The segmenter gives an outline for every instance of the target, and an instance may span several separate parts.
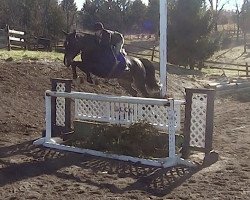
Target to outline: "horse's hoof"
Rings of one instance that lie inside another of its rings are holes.
[[[83,77],[80,77],[80,84],[84,83],[84,81]]]
[[[95,79],[95,83],[93,84],[98,85],[99,85],[99,80]]]
[[[91,84],[95,84],[94,83],[92,79],[87,79],[87,82]]]
[[[75,85],[79,85],[80,84],[79,79],[73,79],[73,84]]]

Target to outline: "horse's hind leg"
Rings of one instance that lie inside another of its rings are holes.
[[[133,80],[129,80],[119,79],[118,80],[119,85],[125,89],[128,93],[135,97],[138,96],[138,92],[132,87],[132,84]]]
[[[142,68],[138,67],[139,68],[133,71],[135,72],[130,74],[133,76],[135,86],[141,93],[143,97],[149,97],[149,95],[148,91],[146,87],[146,74],[144,70]]]
[[[145,69],[146,75],[145,83],[149,89],[154,90],[155,90],[159,91],[160,87],[158,83],[157,82],[155,74],[155,70],[154,66],[151,61],[147,60],[149,59],[140,58],[141,63],[142,62]]]

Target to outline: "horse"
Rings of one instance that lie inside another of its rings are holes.
[[[160,86],[157,82],[155,75],[155,69],[153,65],[149,60],[142,58],[139,59],[131,56],[118,56],[119,64],[116,65],[112,55],[112,50],[108,48],[102,48],[99,43],[96,35],[89,33],[76,33],[75,31],[71,33],[65,33],[66,39],[64,43],[65,50],[64,55],[64,65],[67,67],[72,67],[73,79],[77,79],[76,68],[77,68],[86,73],[88,82],[92,83],[91,73],[92,74],[102,78],[111,79],[117,78],[119,84],[127,91],[133,96],[138,96],[138,92],[131,86],[134,81],[135,86],[141,93],[145,98],[150,96],[148,89],[153,90],[159,90]],[[73,61],[74,59],[80,52],[82,61]]]

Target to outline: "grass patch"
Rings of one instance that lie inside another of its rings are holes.
[[[13,50],[9,51],[5,50],[0,50],[0,59],[8,61],[8,60],[19,61],[29,61],[27,60],[36,61],[45,61],[43,60],[50,61],[63,61],[63,58],[64,54],[62,53],[58,53],[53,51],[51,52],[32,51],[20,50]]]

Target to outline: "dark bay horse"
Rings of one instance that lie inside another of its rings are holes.
[[[75,32],[66,34],[66,39],[64,43],[65,48],[64,63],[67,67],[72,66],[73,78],[77,78],[76,67],[86,73],[88,82],[92,82],[90,73],[91,73],[99,77],[110,79],[113,78],[117,78],[120,85],[124,88],[131,94],[134,96],[137,96],[137,92],[132,86],[133,81],[137,89],[141,92],[144,97],[149,97],[148,89],[153,90],[159,91],[159,86],[156,80],[155,75],[155,68],[149,60],[145,59],[140,59],[130,56],[124,56],[120,59],[118,59],[119,63],[120,64],[116,65],[111,52],[111,49],[103,48],[99,45],[97,37],[93,34],[80,34]],[[82,61],[72,61],[80,52],[81,54]]]

